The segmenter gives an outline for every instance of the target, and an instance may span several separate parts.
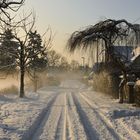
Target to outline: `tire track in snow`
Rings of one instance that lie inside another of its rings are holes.
[[[37,140],[53,140],[57,137],[56,136],[59,136],[56,138],[60,139],[58,138],[62,138],[62,140],[63,140],[64,128],[65,125],[63,125],[65,121],[64,120],[64,107],[65,109],[64,102],[64,93],[58,93],[58,96],[54,103],[52,107],[48,118],[46,122],[44,122],[44,127],[42,128],[42,132],[40,136],[39,135],[39,139],[34,139]],[[61,114],[62,111],[62,116]],[[56,134],[57,132],[57,135]]]
[[[70,91],[67,95],[67,119],[69,126],[68,128],[71,130],[69,130],[70,134],[70,138],[69,136],[68,140],[70,139],[71,140],[87,140],[86,134],[84,130],[83,126],[80,120],[79,115],[77,112],[76,107],[73,100],[71,93]]]
[[[117,120],[117,123],[121,125],[126,131],[127,129],[127,131],[129,134],[130,135],[134,138],[132,139],[139,140],[140,140],[140,135],[136,132],[130,128],[128,128],[127,124],[126,124],[121,120]]]
[[[118,140],[122,139],[122,136],[118,135],[118,134],[115,130],[113,126],[105,116],[101,115],[101,113],[97,111],[96,107],[97,108],[96,106],[92,106],[94,105],[90,103],[88,99],[84,96],[80,94],[79,94],[82,98],[94,112],[95,113],[97,117],[102,123],[113,137],[114,139]]]
[[[67,135],[66,139],[69,140],[75,140],[73,133],[72,126],[70,119],[69,112],[67,112],[67,116],[66,127],[66,132],[67,130],[66,137]]]
[[[78,100],[75,94],[73,93],[72,92],[72,97],[75,105],[76,107],[77,112],[79,115],[80,120],[84,128],[84,130],[86,134],[87,139],[90,140],[94,139],[95,140],[99,140],[99,135],[97,131],[93,128],[89,120],[87,115],[82,108],[79,101]]]
[[[68,104],[67,106],[68,101],[67,99],[67,95],[65,92],[64,97],[64,106],[61,111],[61,114],[58,121],[57,126],[56,132],[55,135],[55,140],[74,140],[73,135],[72,129],[71,127],[71,123],[68,110]]]
[[[106,124],[112,128],[111,131],[114,129],[115,134],[116,132],[118,136],[119,134],[120,139],[127,140],[129,139],[134,140],[139,140],[140,138],[140,136],[136,133],[133,131],[132,131],[128,128],[127,127],[121,120],[116,120],[117,124],[119,124],[119,126],[121,126],[124,131],[123,132],[119,130],[117,132],[117,128],[115,127],[116,128],[112,127],[114,126],[113,122],[112,122],[106,117],[102,111],[98,112],[96,108],[98,108],[97,104],[98,106],[98,104],[92,100],[92,103],[90,97],[84,94],[80,94],[81,96],[90,107],[94,109],[92,110],[96,110],[95,111],[100,117],[101,118],[103,119]],[[129,138],[127,135],[125,134],[129,134]]]
[[[51,108],[52,108],[52,106],[56,99],[58,95],[54,95],[54,97],[48,102],[47,107],[43,109],[41,113],[40,112],[39,116],[31,127],[28,131],[29,132],[25,133],[25,136],[24,134],[21,140],[35,140],[38,136],[39,138],[39,134],[40,135],[42,131],[39,131],[44,127],[45,123],[47,120],[49,116]]]
[[[75,140],[73,133],[71,120],[70,119],[69,110],[70,104],[68,95],[66,93],[66,128],[67,132],[66,130],[67,134],[66,132],[67,138],[65,139],[70,140]]]
[[[57,124],[57,128],[55,134],[55,140],[63,140],[62,137],[62,135],[61,135],[63,132],[63,124],[64,126],[63,122],[64,124],[63,119],[64,115],[63,117],[64,113],[63,114],[64,110],[63,108],[61,111],[61,113]]]
[[[66,105],[67,103],[66,98],[66,94],[65,92],[64,99],[64,119],[63,132],[63,139],[61,140],[66,140],[67,135],[65,134],[67,134],[66,129],[67,131],[66,124],[67,119],[66,116],[67,114],[66,109]]]

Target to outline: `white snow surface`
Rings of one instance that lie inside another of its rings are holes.
[[[61,84],[58,86],[47,86],[42,88],[36,93],[31,92],[27,93],[27,97],[23,99],[20,99],[12,95],[0,96],[0,140],[140,140],[140,109],[128,104],[119,104],[118,101],[106,95],[94,91],[89,87],[81,82],[78,78],[72,77],[68,77],[62,78]]]

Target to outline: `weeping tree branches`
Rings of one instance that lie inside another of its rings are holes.
[[[111,61],[111,65],[113,64],[118,67],[119,70],[121,70],[123,76],[123,80],[120,84],[120,92],[119,90],[120,98],[120,103],[124,102],[123,101],[123,89],[126,84],[128,79],[127,77],[127,73],[131,71],[130,65],[129,68],[127,64],[122,57],[124,56],[120,55],[117,55],[115,52],[115,46],[133,46],[135,47],[139,45],[140,43],[140,25],[138,24],[133,24],[123,19],[121,20],[116,20],[108,19],[104,21],[100,21],[100,22],[81,31],[77,31],[73,33],[68,41],[68,48],[70,52],[74,52],[76,49],[88,50],[94,50],[92,49],[97,48],[100,46],[104,49],[105,47],[105,66],[109,66]]]
[[[111,59],[120,67],[122,71],[126,71],[126,67],[124,63],[123,61],[122,63],[121,57],[116,56],[114,53],[113,46],[118,45],[126,45],[132,45],[137,46],[140,41],[140,25],[136,24],[129,23],[129,22],[123,19],[121,20],[116,20],[108,19],[104,21],[101,21],[98,23],[92,26],[90,26],[85,29],[81,31],[77,31],[73,33],[68,41],[68,48],[70,52],[74,52],[77,49],[88,50],[89,48],[92,49],[98,45],[102,45],[102,42],[104,42],[102,47],[105,47],[105,61],[107,62],[111,60]]]
[[[7,23],[7,21],[3,18],[6,17],[10,22],[12,19],[10,16],[10,11],[17,12],[22,5],[23,5],[25,0],[0,0],[0,13],[1,17],[0,15],[0,20],[5,23]],[[5,17],[2,17],[3,16]]]
[[[0,0],[0,8],[4,8],[2,9],[9,8],[11,9],[14,8],[16,6],[14,5],[19,6],[24,3],[24,0],[14,0],[8,1],[10,0]],[[14,6],[14,7],[13,7],[13,6]]]
[[[119,41],[125,37],[129,36],[133,33],[137,34],[139,31],[138,25],[129,23],[125,20],[115,20],[107,19],[109,20],[102,21],[98,23],[93,26],[89,26],[89,27],[81,31],[77,31],[72,34],[68,42],[69,49],[71,52],[78,48],[78,46],[84,49],[84,48],[87,49],[87,44],[88,46],[91,42],[92,46],[94,44],[101,39],[102,40],[107,43],[112,43],[108,46],[107,44],[106,47],[110,47],[110,45],[114,44],[114,42],[118,40]]]

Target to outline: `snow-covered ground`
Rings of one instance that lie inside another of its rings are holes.
[[[27,98],[21,99],[17,98],[12,95],[4,96],[0,95],[0,140],[140,140],[140,109],[127,104],[118,104],[116,100],[112,99],[111,98],[100,93],[95,92],[89,87],[80,82],[80,81],[77,77],[71,76],[69,77],[65,76],[65,78],[63,77],[60,86],[46,86],[41,89],[36,93],[27,93]]]

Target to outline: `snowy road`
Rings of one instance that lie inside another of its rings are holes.
[[[43,113],[42,119],[41,119],[39,124],[34,133],[29,136],[28,139],[33,140],[122,140],[132,140],[139,139],[140,135],[127,127],[121,120],[112,120],[108,117],[106,115],[99,105],[102,100],[102,99],[97,100],[98,96],[94,94],[93,98],[89,94],[88,96],[89,89],[83,84],[77,80],[66,80],[62,82],[60,86],[55,89],[56,93],[52,99],[51,99],[46,108],[46,113]],[[96,98],[94,98],[95,95]]]
[[[62,80],[61,85],[54,87],[45,87],[39,90],[40,99],[38,99],[38,104],[35,106],[39,106],[41,105],[43,109],[39,110],[38,117],[33,118],[33,121],[28,119],[28,114],[25,120],[27,119],[27,122],[31,122],[29,127],[27,127],[25,133],[18,138],[13,140],[139,140],[140,138],[140,126],[139,128],[140,111],[139,109],[133,108],[129,105],[124,104],[123,106],[119,104],[109,97],[104,96],[101,94],[93,91],[87,86],[80,82],[80,80],[72,78],[74,79],[66,79]],[[36,105],[34,101],[29,104]],[[34,112],[37,112],[35,108],[33,108]]]

